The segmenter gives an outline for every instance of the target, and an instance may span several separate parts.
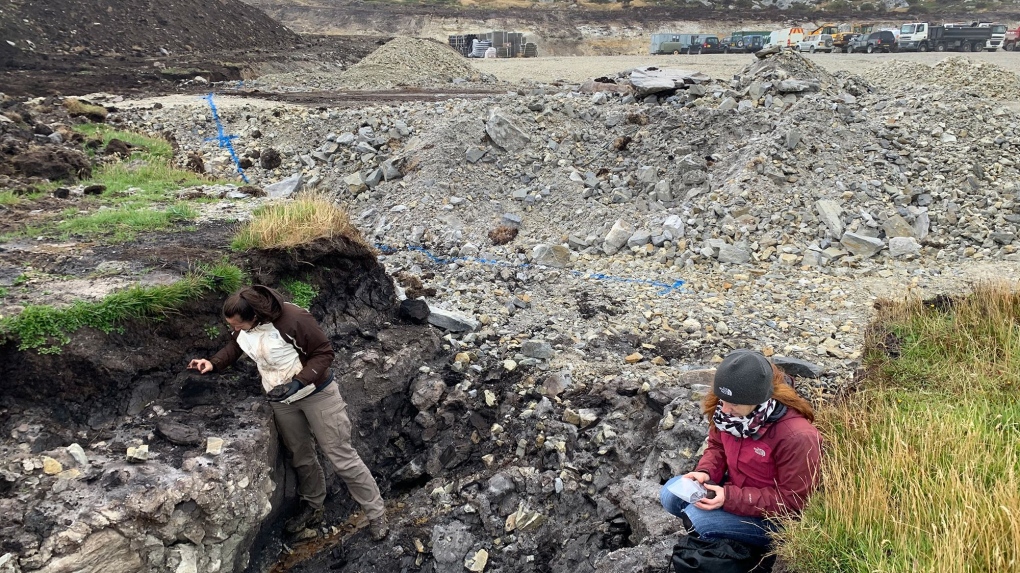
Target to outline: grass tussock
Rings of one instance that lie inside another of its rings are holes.
[[[116,129],[104,124],[85,124],[74,127],[75,131],[101,143],[88,151],[94,154],[105,148],[110,141],[116,139],[126,142],[133,148],[130,158],[102,163],[94,170],[92,178],[82,183],[86,185],[105,185],[105,193],[92,200],[102,203],[127,203],[131,204],[148,203],[168,200],[171,193],[185,187],[216,183],[208,178],[188,170],[178,168],[173,165],[173,147],[167,140],[138,133]]]
[[[62,103],[72,117],[85,117],[91,121],[96,122],[102,122],[106,120],[108,113],[104,107],[96,105],[89,104],[75,98],[68,98]]]
[[[866,340],[866,376],[859,391],[836,405],[820,409],[819,422],[826,440],[822,491],[811,499],[801,520],[789,522],[778,550],[791,572],[996,572],[1020,570],[1020,408],[1017,386],[1020,374],[1020,295],[1006,285],[983,285],[968,296],[927,304],[917,300],[883,306]]]
[[[79,301],[64,309],[46,305],[30,305],[17,315],[0,319],[0,330],[5,336],[17,338],[19,350],[34,350],[46,354],[59,353],[62,346],[70,342],[70,335],[82,327],[91,327],[107,333],[120,330],[123,323],[129,320],[158,319],[173,312],[186,302],[212,292],[230,293],[238,289],[244,280],[244,272],[240,269],[226,263],[199,268],[173,284],[150,287],[132,287],[112,294],[97,302]]]
[[[291,201],[274,203],[258,208],[253,214],[252,220],[243,226],[232,241],[231,248],[240,251],[255,249],[289,248],[310,243],[320,239],[340,239],[368,247],[358,228],[351,222],[348,212],[322,193],[306,193]]]

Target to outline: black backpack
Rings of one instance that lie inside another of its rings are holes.
[[[754,547],[731,539],[704,539],[693,536],[682,536],[674,546],[671,562],[675,573],[764,573],[771,571],[772,558],[764,558],[765,549]]]

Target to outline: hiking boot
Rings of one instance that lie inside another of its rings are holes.
[[[306,503],[302,503],[302,512],[287,520],[284,525],[284,529],[287,533],[292,534],[298,533],[307,528],[313,527],[321,523],[323,518],[323,507],[315,508]]]
[[[386,538],[389,532],[388,525],[385,516],[370,520],[369,527],[369,533],[373,541],[380,541]]]

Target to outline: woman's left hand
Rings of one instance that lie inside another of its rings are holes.
[[[705,483],[703,485],[707,490],[716,492],[713,498],[704,497],[695,504],[695,507],[704,510],[713,510],[722,508],[725,501],[725,491],[723,486]]]

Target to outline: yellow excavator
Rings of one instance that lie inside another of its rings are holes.
[[[845,51],[846,46],[854,35],[862,34],[869,34],[875,30],[875,24],[871,23],[845,23],[838,25],[838,30],[832,34],[834,51]]]
[[[810,33],[810,35],[828,34],[833,36],[834,40],[837,33],[839,33],[839,25],[830,23],[825,23],[827,24],[823,24]]]

